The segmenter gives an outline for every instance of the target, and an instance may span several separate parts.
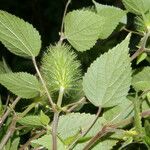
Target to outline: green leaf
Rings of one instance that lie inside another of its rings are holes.
[[[102,30],[101,28],[104,23],[103,17],[101,17],[93,12],[86,10],[75,10],[77,11],[73,11],[67,14],[65,18],[65,37],[74,48],[79,51],[85,51],[89,49],[94,46],[99,37],[99,31]]]
[[[72,137],[81,131],[81,132],[87,129],[93,121],[94,120],[96,116],[94,115],[87,114],[83,113],[82,114],[78,113],[71,113],[69,114],[60,116],[58,126],[58,134],[61,138],[65,140],[66,139],[69,137]]]
[[[123,0],[123,5],[124,3],[125,7],[128,11],[133,13],[139,15],[146,13],[150,8],[150,1],[148,0]]]
[[[95,106],[110,107],[114,106],[124,101],[126,96],[127,96],[131,81],[131,74],[130,59],[128,53],[128,46],[130,38],[130,36],[128,36],[123,42],[119,44],[111,50],[108,52],[100,56],[97,60],[92,63],[87,72],[83,78],[83,89],[85,93],[85,94],[92,104],[93,103]]]
[[[14,73],[0,74],[0,84],[2,84],[4,86],[13,93],[23,98],[33,98],[39,95],[40,93],[40,84],[36,78],[36,77],[30,74],[21,72],[19,73]]]
[[[49,134],[47,134],[45,135],[40,138],[33,140],[32,143],[35,144],[41,145],[49,150],[53,149],[52,148],[52,136]],[[57,145],[58,143],[58,149],[61,150],[66,150],[66,149],[63,143],[57,138],[57,143],[58,141]]]
[[[15,138],[17,139],[14,139],[11,145],[10,150],[18,150],[18,149],[20,138]]]
[[[118,121],[117,122],[122,120],[130,116],[133,116],[133,104],[130,100],[126,99],[124,99],[123,103],[118,104],[118,105],[108,109],[108,110],[105,111],[103,115],[106,120],[109,121],[114,122]]]
[[[147,53],[142,53],[142,54],[138,56],[136,64],[138,64],[144,60],[146,59],[147,55]]]
[[[101,32],[99,32],[99,38],[102,39],[106,39],[113,31],[122,20],[123,19],[127,16],[126,15],[125,11],[122,10],[116,7],[105,5],[100,4],[96,2],[93,0],[93,2],[95,5],[97,13],[99,16],[104,17],[104,23],[101,27],[102,31],[101,29]]]
[[[30,57],[28,56],[34,57],[38,55],[41,47],[41,43],[40,36],[37,30],[30,24],[19,18],[4,11],[0,10],[0,40],[6,47],[9,51],[19,56],[26,57]]]
[[[42,112],[44,111],[41,111],[40,116],[39,118],[41,123],[44,125],[48,125],[50,121],[49,117]]]
[[[32,126],[36,127],[43,126],[42,122],[41,121],[39,116],[36,116],[31,115],[24,117],[18,120],[18,124],[19,123],[25,126],[31,127]]]
[[[6,73],[3,62],[1,60],[0,63],[0,74]]]
[[[140,90],[145,91],[150,89],[150,67],[145,67],[142,71],[133,76],[132,84],[133,86],[136,90]]]

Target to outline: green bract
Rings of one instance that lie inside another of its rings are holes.
[[[65,45],[57,45],[55,46],[50,46],[48,49],[48,51],[44,56],[42,60],[42,67],[41,69],[42,73],[50,91],[58,91],[62,86],[65,90],[66,91],[71,90],[75,90],[79,85],[79,81],[81,77],[80,68],[79,70],[80,64],[76,59],[76,57],[75,53],[71,51],[69,46]]]

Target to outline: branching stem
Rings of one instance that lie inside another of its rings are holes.
[[[0,128],[1,128],[4,122],[10,113],[11,111],[12,110],[8,107],[6,111],[0,120]],[[16,104],[18,103],[21,98],[19,97],[17,97],[11,105],[11,108],[15,108]]]
[[[144,52],[148,38],[150,35],[150,33],[148,32],[144,35],[141,46],[131,57],[131,61],[132,61],[136,58],[141,54]]]
[[[126,119],[119,122],[115,124],[112,124],[104,125],[100,131],[93,137],[90,139],[90,140],[83,149],[84,150],[88,150],[101,138],[105,135],[107,134],[115,131],[115,129],[119,128],[121,126],[125,126],[131,123],[133,123],[134,119],[133,117]],[[148,111],[145,111],[141,113],[141,117],[145,117],[150,115],[150,110],[146,110]]]

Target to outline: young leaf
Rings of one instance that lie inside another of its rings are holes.
[[[100,33],[99,31],[99,38],[102,39],[106,39],[113,31],[121,21],[121,19],[124,19],[122,18],[127,16],[126,15],[125,11],[122,10],[116,7],[105,5],[100,4],[96,2],[93,0],[93,2],[95,5],[97,13],[99,16],[104,17],[104,23],[102,27],[100,28],[102,29]]]
[[[48,125],[48,124],[50,121],[49,117],[42,112],[44,111],[41,111],[39,118],[42,124],[44,125]]]
[[[9,51],[19,56],[25,57],[34,56],[34,57],[38,55],[41,47],[41,43],[40,36],[37,30],[30,24],[15,16],[8,13],[4,11],[0,10],[0,40],[6,47]]]
[[[99,37],[99,31],[104,29],[102,29],[104,22],[103,17],[102,17],[98,15],[93,12],[86,10],[77,10],[72,12],[71,12],[66,15],[65,20],[65,36],[69,42],[76,50],[81,51],[85,51],[89,49],[94,46]]]
[[[69,137],[72,137],[81,131],[82,132],[87,129],[95,118],[97,116],[88,114],[81,113],[83,114],[77,113],[70,113],[72,114],[64,115],[60,116],[59,122],[58,125],[58,133],[61,138],[65,140],[66,139]]]
[[[19,123],[25,126],[32,127],[36,127],[43,126],[42,121],[41,123],[40,118],[41,117],[37,116],[29,115],[31,116],[26,116],[18,120],[18,124]]]
[[[110,107],[114,106],[118,104],[124,100],[127,95],[130,86],[131,78],[131,74],[130,59],[128,53],[128,46],[130,38],[130,36],[128,36],[122,43],[118,44],[118,45],[108,52],[100,56],[97,60],[92,63],[88,70],[83,79],[83,89],[87,97],[95,106]]]
[[[64,91],[67,92],[71,90],[77,90],[80,84],[79,83],[81,77],[80,68],[79,70],[80,64],[76,59],[76,54],[69,49],[71,48],[65,45],[55,45],[57,46],[53,46],[49,47],[48,52],[43,58],[42,63],[42,67],[41,71],[47,83],[49,89],[53,92],[59,91],[60,87],[62,87],[66,90]]]
[[[133,77],[132,83],[133,87],[137,90],[143,90],[141,91],[149,90],[150,88],[150,67],[145,67],[142,71],[138,73],[134,76]]]
[[[128,11],[133,13],[139,15],[146,13],[150,8],[150,1],[148,0],[123,0],[123,3]]]
[[[13,93],[23,98],[33,98],[39,95],[40,89],[40,84],[36,78],[36,77],[30,74],[21,72],[19,73],[14,73],[0,74],[0,84],[2,84],[4,86]]]

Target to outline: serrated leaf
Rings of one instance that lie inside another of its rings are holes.
[[[38,116],[28,115],[30,116],[26,116],[18,120],[18,124],[19,123],[25,126],[32,127],[30,126],[34,127],[32,126],[36,127],[43,126],[42,122],[40,121],[40,117]]]
[[[95,5],[97,13],[99,16],[104,17],[104,23],[101,27],[102,31],[101,29],[99,33],[99,38],[102,39],[106,39],[113,31],[122,20],[123,19],[127,16],[126,15],[125,11],[122,10],[116,7],[105,5],[100,4],[96,2],[93,0],[93,2]]]
[[[138,90],[143,90],[141,91],[149,90],[150,88],[150,67],[145,67],[142,71],[133,76],[132,84],[135,89]]]
[[[83,78],[83,89],[85,93],[85,94],[90,101],[92,103],[96,106],[107,107],[111,107],[116,105],[123,101],[125,98],[127,96],[131,81],[131,74],[130,59],[128,53],[129,48],[128,47],[130,36],[128,36],[123,42],[119,44],[111,50],[108,52],[100,56],[97,60],[92,63],[87,72]]]
[[[72,137],[81,131],[81,132],[87,129],[95,118],[97,116],[88,114],[81,113],[83,114],[77,113],[73,113],[69,114],[60,116],[58,126],[58,134],[61,138],[65,140],[66,139],[69,137]]]
[[[17,17],[4,11],[0,10],[0,40],[6,47],[9,51],[19,56],[26,57],[30,57],[28,56],[34,57],[38,55],[41,47],[41,43],[40,36],[38,32],[32,25]]]
[[[52,148],[52,136],[49,134],[47,134],[45,135],[40,138],[33,140],[32,143],[35,144],[42,145],[43,147],[48,149],[49,150],[53,149]],[[65,150],[66,149],[62,142],[58,139],[57,138],[58,144],[57,142],[58,146],[58,149],[63,150]]]
[[[14,73],[0,74],[0,84],[2,84],[4,86],[13,93],[23,98],[32,98],[38,96],[40,91],[40,84],[36,78],[36,77],[30,74],[21,72],[19,73]]]
[[[123,0],[123,5],[124,3],[125,7],[128,11],[138,15],[141,15],[143,12],[143,14],[147,12],[150,8],[150,1],[148,0]]]
[[[124,99],[124,101],[116,106],[113,107],[108,109],[103,115],[106,120],[109,121],[114,122],[118,121],[117,122],[122,120],[130,116],[133,116],[133,104],[130,100],[126,99]]]
[[[72,12],[71,12],[66,15],[65,20],[65,36],[69,42],[76,50],[81,51],[89,50],[90,48],[94,46],[99,37],[99,32],[101,28],[102,31],[101,27],[104,23],[103,17],[101,17],[93,12],[86,10],[77,10]]]
[[[44,111],[41,111],[40,116],[39,118],[42,124],[44,125],[48,125],[48,124],[50,121],[49,117],[42,112]]]

